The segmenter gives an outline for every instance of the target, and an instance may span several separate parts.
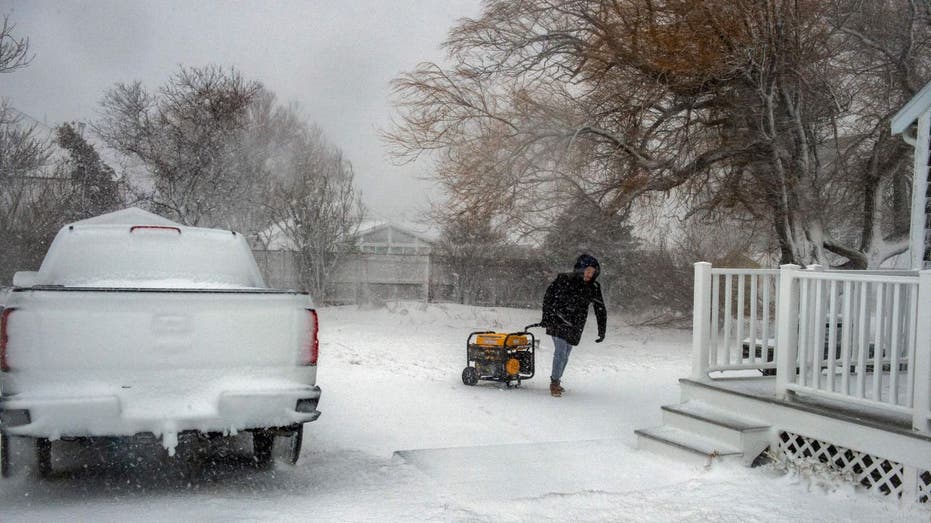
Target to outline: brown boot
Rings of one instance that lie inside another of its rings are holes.
[[[551,395],[554,397],[561,397],[563,389],[560,386],[558,380],[551,380],[550,389]]]

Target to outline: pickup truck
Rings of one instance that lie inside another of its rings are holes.
[[[235,232],[183,226],[139,209],[128,209],[67,225],[57,234],[37,272],[17,272],[0,317],[0,458],[3,476],[10,474],[10,436],[34,439],[37,470],[42,477],[52,470],[52,441],[88,437],[154,435],[173,457],[180,433],[219,436],[251,431],[254,459],[260,465],[270,465],[276,439],[286,439],[291,463],[298,461],[305,422],[317,420],[320,389],[315,385],[318,353],[318,320],[312,301],[306,293],[267,289],[245,238]]]

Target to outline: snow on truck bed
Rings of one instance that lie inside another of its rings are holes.
[[[247,243],[242,235],[229,231],[182,226],[158,216],[136,209],[128,209],[68,225],[58,233],[36,276],[36,285],[60,285],[76,287],[153,288],[198,288],[203,289],[266,288]]]
[[[243,288],[265,288],[257,266],[241,235],[223,231],[191,228],[137,229],[130,233],[127,225],[95,225],[61,230],[38,272],[37,284],[91,287]]]

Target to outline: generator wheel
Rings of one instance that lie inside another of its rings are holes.
[[[470,386],[474,386],[478,381],[478,375],[477,371],[474,367],[468,366],[463,369],[462,375],[462,380],[465,385]]]

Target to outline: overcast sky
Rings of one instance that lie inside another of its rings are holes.
[[[440,197],[433,184],[419,179],[429,175],[426,165],[392,166],[378,137],[378,130],[387,126],[392,112],[388,100],[390,80],[422,61],[440,61],[445,57],[439,46],[457,18],[479,16],[481,0],[325,0],[287,1],[66,1],[0,0],[0,13],[9,15],[18,36],[28,37],[35,59],[26,69],[0,76],[0,95],[10,99],[14,107],[52,126],[64,121],[94,121],[102,94],[117,82],[139,80],[154,90],[181,66],[214,64],[237,67],[246,77],[260,81],[284,102],[297,101],[305,112],[352,161],[365,202],[376,218],[410,221],[418,219],[427,196]]]

